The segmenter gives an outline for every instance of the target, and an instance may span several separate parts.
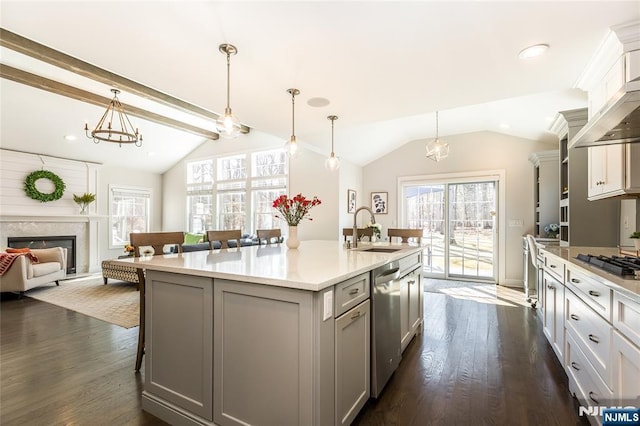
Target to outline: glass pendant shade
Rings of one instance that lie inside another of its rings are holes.
[[[232,113],[230,108],[225,108],[225,114],[219,117],[216,121],[216,128],[218,132],[222,137],[229,138],[235,138],[239,135],[241,128],[240,122]]]
[[[337,158],[333,152],[332,152],[330,156],[330,157],[325,160],[325,168],[331,171],[335,171],[336,170],[340,167],[340,163],[338,158]]]
[[[299,154],[299,146],[297,142],[296,137],[292,135],[290,139],[284,144],[284,148],[290,158],[297,158]]]
[[[442,142],[439,138],[435,138],[428,143],[426,147],[426,156],[437,162],[447,157],[449,153],[449,144],[445,142]]]
[[[436,111],[436,137],[426,144],[426,156],[431,159],[437,162],[445,158],[449,155],[449,144],[440,140],[438,135],[439,131],[438,115],[438,111]]]

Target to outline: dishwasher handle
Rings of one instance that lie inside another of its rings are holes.
[[[399,277],[399,267],[394,267],[396,268],[392,268],[385,271],[381,274],[374,277],[375,284],[383,284],[392,281],[397,280]]]

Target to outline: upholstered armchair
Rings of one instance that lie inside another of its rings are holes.
[[[34,263],[26,256],[22,255],[17,257],[6,272],[0,278],[0,292],[19,292],[21,293],[38,286],[54,282],[58,285],[58,281],[66,276],[67,260],[67,250],[60,247],[54,247],[43,249],[32,249],[30,252],[38,258],[38,263]]]

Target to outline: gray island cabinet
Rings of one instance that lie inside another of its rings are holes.
[[[420,247],[407,245],[385,245],[400,249],[392,253],[366,253],[366,246],[349,251],[336,241],[305,241],[295,252],[282,247],[256,247],[177,254],[127,261],[131,263],[143,263],[146,271],[146,337],[145,376],[142,403],[143,409],[172,424],[225,425],[349,425],[370,397],[371,331],[371,270],[392,261],[408,257],[419,258]]]

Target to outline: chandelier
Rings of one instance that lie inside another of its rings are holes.
[[[92,139],[97,144],[101,141],[117,143],[121,146],[123,144],[134,144],[139,147],[142,145],[143,138],[141,133],[135,128],[126,114],[122,105],[118,98],[119,89],[110,89],[114,96],[108,105],[102,117],[94,129],[89,133],[88,123],[85,123],[85,133],[88,139]]]
[[[233,114],[230,105],[230,56],[237,54],[237,48],[230,44],[222,44],[218,47],[220,52],[226,55],[227,61],[227,101],[224,115],[221,115],[216,121],[216,128],[220,135],[227,139],[235,138],[239,135],[241,128],[239,121]]]
[[[292,134],[289,140],[285,144],[285,149],[289,156],[290,157],[294,158],[298,155],[299,151],[299,146],[296,139],[295,132],[295,96],[300,95],[300,90],[293,88],[286,90],[291,95],[292,99]]]
[[[436,138],[427,143],[426,148],[426,156],[431,159],[437,162],[445,158],[449,155],[449,144],[440,140],[438,136],[438,111],[436,111]]]
[[[325,168],[331,171],[334,171],[338,169],[340,165],[339,159],[335,156],[334,149],[334,121],[338,119],[338,117],[334,115],[331,115],[326,118],[331,120],[331,152],[329,158],[325,162]]]

